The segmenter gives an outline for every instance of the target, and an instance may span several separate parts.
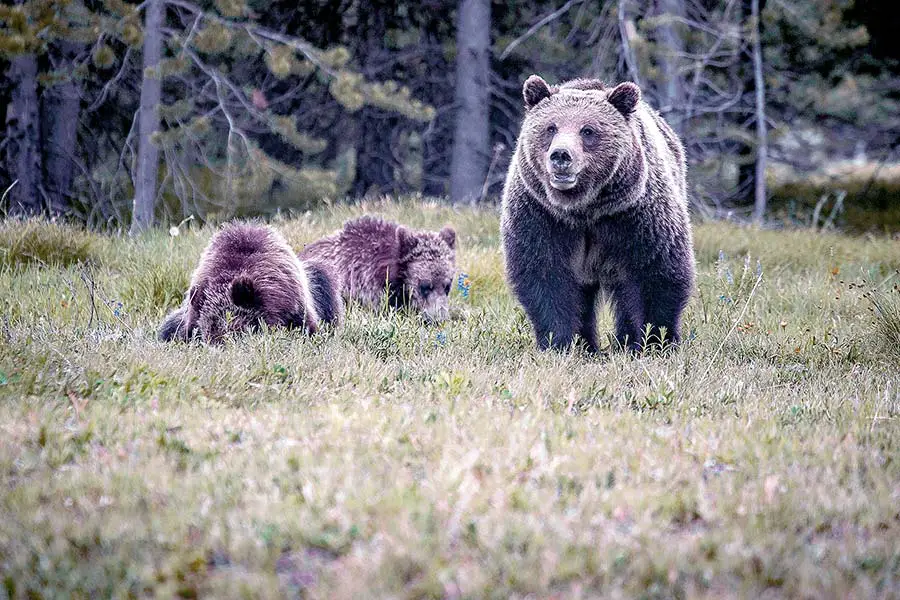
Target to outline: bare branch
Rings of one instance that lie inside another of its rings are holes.
[[[536,33],[543,27],[559,18],[567,12],[574,6],[583,2],[585,0],[570,0],[561,7],[555,11],[547,15],[541,19],[530,28],[521,36],[512,41],[504,50],[499,57],[499,60],[505,60],[518,46]]]

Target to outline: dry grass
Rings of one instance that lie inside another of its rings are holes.
[[[540,353],[533,351],[530,328],[503,283],[496,214],[403,203],[324,211],[276,224],[298,248],[364,208],[424,227],[453,222],[460,231],[459,267],[472,279],[469,297],[453,292],[454,320],[438,331],[405,314],[350,311],[343,330],[311,338],[281,331],[232,341],[221,348],[166,346],[154,341],[154,329],[166,310],[176,304],[210,229],[129,239],[91,237],[91,262],[4,262],[0,269],[0,546],[1,597],[161,596],[358,598],[363,597],[815,597],[900,598],[900,396],[896,358],[884,351],[863,291],[888,279],[900,263],[896,242],[706,225],[696,228],[700,286],[687,312],[684,347],[666,357]],[[44,236],[82,236],[74,231],[40,226]],[[0,227],[0,248],[7,249],[17,232]]]

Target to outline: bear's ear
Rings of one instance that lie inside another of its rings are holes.
[[[401,257],[403,257],[410,253],[417,244],[419,240],[413,231],[403,226],[399,226],[397,230],[397,237],[399,248],[399,253]]]
[[[450,226],[446,226],[441,229],[439,233],[439,237],[446,243],[451,250],[454,250],[456,246],[456,233],[454,229]]]
[[[230,294],[233,303],[239,307],[251,309],[258,307],[260,304],[260,298],[253,281],[244,274],[235,278],[231,283]]]
[[[525,82],[523,88],[523,95],[527,109],[531,109],[542,100],[551,96],[552,92],[546,81],[536,75],[531,75]]]
[[[626,82],[620,84],[608,93],[607,100],[623,114],[627,117],[635,111],[641,99],[641,93],[640,88],[635,84],[630,82]]]

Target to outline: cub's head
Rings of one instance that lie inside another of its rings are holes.
[[[400,226],[397,231],[397,237],[400,250],[400,274],[404,302],[422,314],[428,321],[439,322],[446,320],[449,316],[449,294],[455,269],[456,232],[452,227],[446,226],[438,232],[424,231],[416,231]]]
[[[577,207],[589,202],[611,181],[623,159],[636,150],[631,123],[641,98],[640,88],[629,81],[608,90],[599,80],[574,80],[559,86],[550,86],[540,77],[533,75],[526,80],[523,90],[526,113],[520,137],[520,165],[530,184],[541,186],[551,204],[563,209]]]

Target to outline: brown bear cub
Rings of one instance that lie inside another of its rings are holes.
[[[540,349],[566,347],[579,335],[591,352],[598,349],[596,330],[596,299],[601,293],[613,303],[616,340],[624,347],[638,351],[646,343],[679,342],[682,313],[693,290],[695,266],[686,192],[684,150],[677,136],[658,114],[642,101],[639,87],[627,82],[608,89],[598,80],[576,80],[553,87],[534,75],[524,83],[525,118],[506,180],[502,205],[501,231],[509,283],[532,323]]]
[[[438,232],[415,230],[371,216],[364,216],[346,223],[342,229],[331,235],[306,246],[300,255],[302,260],[314,260],[331,265],[340,282],[340,289],[346,299],[354,299],[369,307],[377,307],[387,291],[389,304],[395,307],[408,306],[424,315],[427,320],[437,322],[447,319],[449,315],[449,293],[455,269],[456,232],[449,225]]]
[[[263,322],[270,327],[300,328],[309,333],[315,333],[322,323],[339,324],[344,313],[336,279],[328,266],[314,263],[302,263],[280,233],[268,227],[240,224],[234,224],[226,227],[214,236],[205,250],[195,271],[183,306],[169,315],[160,327],[159,338],[165,341],[179,340],[188,341],[198,335],[205,343],[220,343],[227,334],[257,330]]]

